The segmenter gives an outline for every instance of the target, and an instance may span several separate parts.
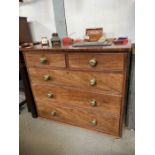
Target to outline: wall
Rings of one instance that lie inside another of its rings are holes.
[[[22,16],[27,17],[30,27],[32,36],[34,41],[40,41],[41,37],[45,36],[49,38],[50,40],[52,32],[55,32],[56,30],[54,15],[53,8],[53,4],[52,0],[24,0],[24,2],[22,3],[20,3],[19,12],[19,16]]]
[[[89,27],[103,27],[105,32],[116,36],[127,36],[134,42],[135,40],[134,33],[134,23],[135,25],[134,18],[134,7],[135,3],[134,0],[64,0],[65,13],[63,9],[63,4],[55,4],[58,3],[63,3],[63,0],[24,0],[24,3],[20,3],[19,14],[20,16],[24,16],[28,17],[28,21],[30,22],[30,26],[32,35],[34,41],[38,41],[43,36],[47,36],[50,40],[51,36],[51,33],[57,31],[62,35],[67,33],[65,28],[67,22],[67,27],[68,35],[74,38],[79,37],[84,37],[85,29]],[[66,23],[64,19],[60,20],[64,17],[64,12],[66,17]],[[55,6],[53,9],[53,1]],[[62,12],[59,11],[62,10]]]
[[[135,39],[134,34],[134,2],[135,4],[134,0],[64,0],[65,2],[65,10],[67,26],[68,34],[72,37],[83,37],[85,32],[85,29],[91,27],[103,27],[104,31],[105,33],[106,31],[109,35],[122,36],[127,36],[134,42]]]

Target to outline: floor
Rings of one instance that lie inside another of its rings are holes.
[[[113,137],[108,135],[79,128],[68,125],[64,125],[60,124],[44,119],[37,118],[37,119],[32,118],[30,112],[29,114],[25,105],[19,116],[19,133],[20,155],[134,155],[135,149],[135,133],[133,130],[129,130],[125,128],[123,130],[123,137],[120,139],[116,139]],[[24,97],[23,92],[20,92],[20,102]]]

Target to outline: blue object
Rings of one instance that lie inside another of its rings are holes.
[[[129,38],[126,37],[120,37],[116,40],[125,40]]]

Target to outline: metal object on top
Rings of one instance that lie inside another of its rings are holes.
[[[61,41],[58,35],[58,33],[53,33],[52,36],[51,40],[52,46],[53,47],[61,47]]]

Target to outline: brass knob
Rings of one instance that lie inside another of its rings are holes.
[[[46,62],[47,61],[46,57],[41,57],[40,59],[40,63],[42,63],[42,64]]]
[[[47,94],[48,98],[53,98],[54,96],[54,94],[53,93],[49,93]]]
[[[93,99],[90,101],[90,105],[94,107],[96,106],[96,101],[97,100]]]
[[[92,86],[96,85],[96,79],[91,79],[90,82],[91,87]]]
[[[51,114],[52,116],[56,116],[57,112],[56,114],[56,111],[52,111]]]
[[[50,80],[50,75],[45,75],[44,74],[43,79],[46,81]]]
[[[97,64],[97,60],[94,58],[90,60],[89,61],[90,66],[95,67]]]
[[[95,126],[97,125],[97,120],[95,119],[94,118],[91,122],[92,125]]]

